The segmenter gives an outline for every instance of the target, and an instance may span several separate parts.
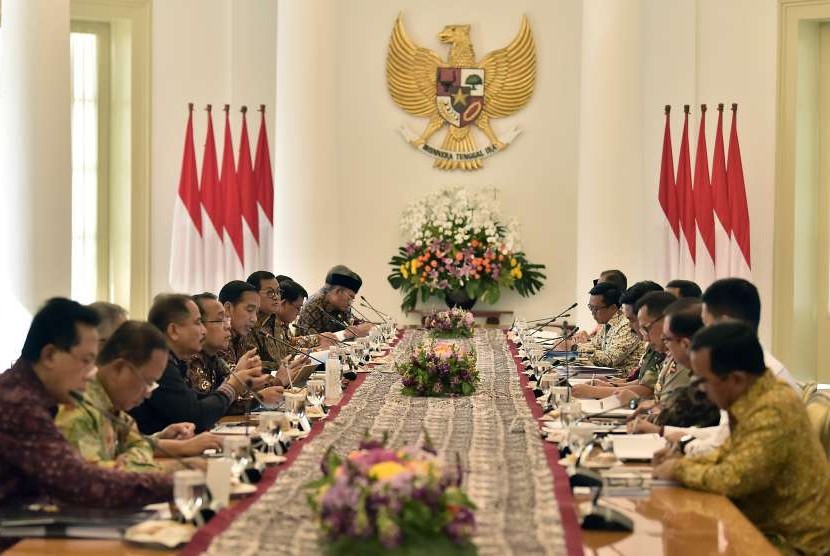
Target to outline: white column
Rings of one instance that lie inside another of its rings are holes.
[[[322,285],[327,269],[339,262],[341,227],[349,216],[340,214],[337,165],[337,85],[340,73],[337,64],[337,24],[338,2],[334,0],[279,0],[277,7],[276,105],[274,126],[275,236],[275,272],[291,276],[311,292]]]
[[[641,0],[631,0],[627,2],[609,2],[602,0],[585,0],[583,4],[582,49],[580,99],[577,258],[576,298],[580,304],[579,323],[585,327],[594,325],[586,307],[591,281],[604,269],[620,268],[632,279],[644,279],[639,274],[642,261],[644,190],[641,154],[642,101],[641,66]]]
[[[3,0],[0,34],[0,179],[3,201],[0,205],[0,260],[6,267],[0,275],[1,290],[11,295],[7,300],[32,312],[49,296],[70,294],[71,206],[69,0]],[[24,323],[7,321],[2,330],[25,334]],[[0,368],[4,366],[6,349],[0,353]]]

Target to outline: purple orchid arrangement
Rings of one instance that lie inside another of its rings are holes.
[[[403,393],[414,396],[452,396],[469,395],[474,392],[479,381],[479,376],[476,364],[476,355],[474,350],[468,350],[465,346],[454,343],[428,340],[426,343],[415,349],[408,359],[396,365],[396,369],[402,377]]]
[[[424,322],[424,328],[430,331],[436,337],[470,337],[473,335],[474,321],[474,317],[472,313],[461,308],[454,308],[452,309],[433,312],[426,316]]]
[[[329,544],[328,552],[348,554],[372,553],[404,546],[430,546],[437,542],[451,545],[457,549],[471,549],[470,539],[475,531],[474,506],[461,488],[462,476],[460,459],[453,469],[445,470],[428,441],[422,447],[408,446],[397,450],[387,449],[385,435],[382,441],[367,439],[343,460],[330,449],[322,462],[323,478],[311,484],[310,505],[317,514]]]

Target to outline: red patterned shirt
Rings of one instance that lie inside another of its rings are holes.
[[[4,504],[48,497],[70,504],[96,507],[138,507],[172,498],[172,478],[168,475],[153,473],[135,473],[101,468],[85,461],[66,440],[54,423],[58,405],[47,392],[29,363],[21,360],[0,376],[0,504]]]

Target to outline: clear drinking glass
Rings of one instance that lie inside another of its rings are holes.
[[[199,526],[199,511],[203,505],[207,503],[207,493],[205,473],[199,470],[186,469],[173,472],[174,486],[174,503],[184,520],[188,522],[196,520]]]
[[[281,435],[280,430],[280,424],[285,415],[280,412],[268,411],[260,412],[258,430],[261,439],[266,446],[266,453],[275,453],[274,448],[279,440]]]
[[[250,438],[246,436],[228,435],[223,440],[223,453],[232,460],[231,470],[234,477],[239,481],[244,471],[253,460],[251,452]]]
[[[325,398],[325,380],[314,379],[308,381],[306,385],[308,402],[315,407],[321,407],[322,404]]]
[[[305,412],[305,396],[297,393],[285,393],[285,405],[287,412],[286,414],[293,428],[297,427]]]
[[[559,410],[560,412],[560,418],[563,428],[568,428],[582,416],[581,404],[577,400],[572,400],[560,404]]]

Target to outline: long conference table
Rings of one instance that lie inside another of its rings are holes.
[[[394,446],[421,441],[425,429],[441,453],[453,458],[459,453],[465,470],[465,488],[478,507],[475,543],[480,554],[583,554],[680,555],[725,554],[761,556],[779,553],[726,497],[674,487],[655,487],[644,497],[601,497],[601,504],[622,512],[634,521],[634,533],[584,531],[579,528],[578,503],[571,493],[565,469],[558,464],[558,446],[540,439],[537,422],[542,412],[520,370],[515,348],[500,329],[478,329],[474,340],[481,381],[475,395],[464,398],[415,398],[404,395],[393,365],[421,340],[421,331],[406,330],[383,363],[375,366],[371,373],[361,373],[345,392],[342,401],[332,408],[327,419],[315,422],[308,437],[292,444],[284,464],[266,469],[254,495],[234,503],[196,533],[190,543],[177,551],[151,549],[115,540],[51,539],[24,539],[6,552],[12,555],[51,554],[122,555],[207,554],[320,554],[319,529],[305,502],[304,485],[319,476],[319,458],[330,446],[343,454],[354,448],[367,429],[375,437],[387,431]]]

